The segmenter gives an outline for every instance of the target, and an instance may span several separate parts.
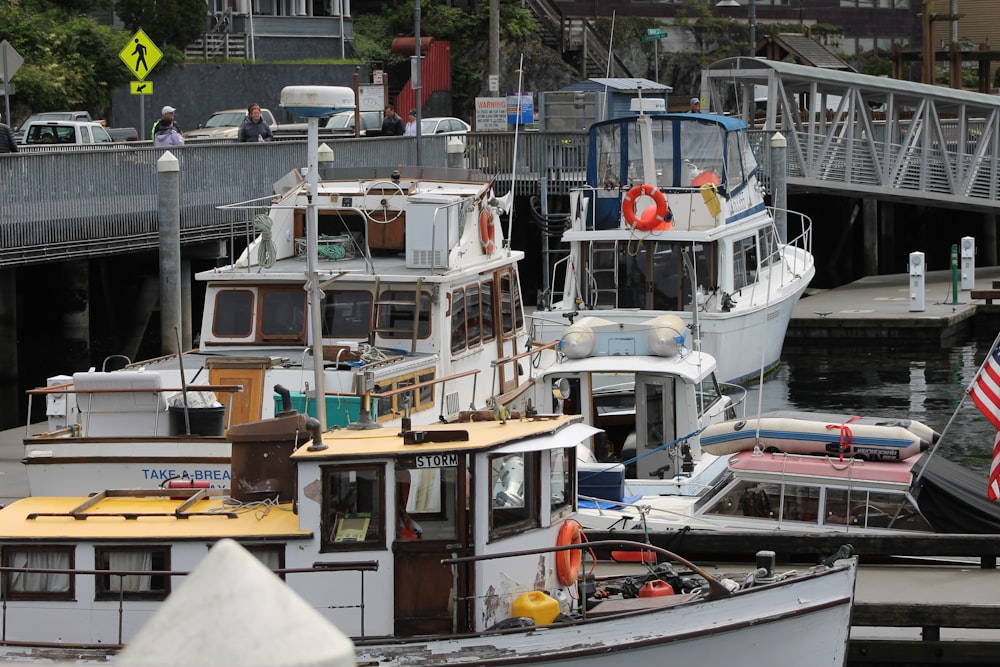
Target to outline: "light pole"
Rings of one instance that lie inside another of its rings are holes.
[[[748,11],[749,34],[750,48],[750,57],[754,57],[756,53],[756,0],[749,0]],[[742,6],[738,0],[720,0],[715,7],[738,7]]]

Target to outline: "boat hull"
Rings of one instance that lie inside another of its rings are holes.
[[[793,454],[810,454],[841,455],[868,460],[895,461],[906,459],[928,448],[929,443],[910,431],[900,426],[887,426],[854,422],[841,422],[773,417],[762,417],[758,419],[732,420],[707,426],[701,434],[702,451],[718,456],[728,455],[758,447],[763,450]]]

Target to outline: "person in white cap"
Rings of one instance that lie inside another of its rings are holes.
[[[179,128],[174,121],[175,108],[168,105],[162,106],[161,114],[161,118],[153,124],[150,138],[155,141],[158,126],[162,120],[169,120],[175,129],[180,132]]]
[[[694,97],[690,101],[690,106],[689,113],[701,113],[700,102],[700,98]]]
[[[0,154],[7,153],[18,153],[18,147],[11,128],[6,124],[0,122]],[[0,116],[0,120],[2,120],[2,116]]]

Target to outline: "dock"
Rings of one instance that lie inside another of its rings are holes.
[[[796,304],[785,340],[786,347],[814,343],[848,343],[906,337],[908,341],[950,346],[971,335],[979,315],[1000,315],[1000,304],[972,298],[972,292],[992,292],[1000,281],[1000,267],[982,267],[975,270],[975,288],[971,290],[953,290],[951,270],[928,272],[925,277],[924,310],[916,312],[911,310],[910,278],[908,274],[869,276],[843,286],[827,290],[808,290],[805,296]]]

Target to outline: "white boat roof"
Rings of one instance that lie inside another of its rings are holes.
[[[708,354],[686,350],[680,354],[670,357],[663,357],[647,355],[627,356],[623,355],[595,356],[579,359],[564,359],[545,369],[543,376],[554,374],[575,373],[650,373],[675,375],[690,383],[695,383],[716,370],[716,360]]]

